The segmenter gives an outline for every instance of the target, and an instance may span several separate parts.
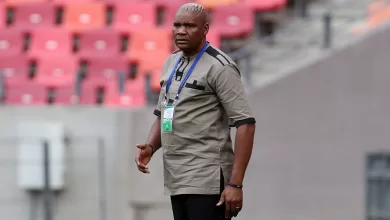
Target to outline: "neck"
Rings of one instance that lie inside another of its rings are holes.
[[[196,49],[185,51],[183,51],[183,55],[187,57],[190,57],[195,55],[198,54],[206,42],[206,41],[204,38],[201,43]]]

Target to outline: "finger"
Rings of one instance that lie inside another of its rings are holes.
[[[139,166],[139,171],[141,171],[143,173],[150,173],[149,169],[147,168],[140,168]]]
[[[217,202],[217,206],[221,206],[225,201],[224,194],[222,194],[220,199],[218,203]]]
[[[237,207],[235,203],[233,202],[231,202],[230,205],[230,215],[231,217],[236,216],[236,207]]]
[[[146,164],[142,163],[141,160],[141,154],[142,153],[138,152],[136,158],[136,163],[139,167],[140,166],[146,167]]]
[[[137,144],[136,147],[142,150],[146,148],[146,145],[144,144]]]
[[[231,216],[231,203],[229,201],[225,201],[225,216],[226,218],[230,218]]]
[[[237,217],[237,216],[241,209],[240,203],[236,202],[234,205],[234,211],[233,216],[236,217]]]

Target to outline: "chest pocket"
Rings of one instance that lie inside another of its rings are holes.
[[[206,89],[206,88],[203,82],[198,82],[198,80],[193,80],[193,82],[192,83],[187,81],[185,85],[185,89],[186,88],[190,91],[196,92],[205,91]]]

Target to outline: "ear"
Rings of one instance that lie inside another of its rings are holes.
[[[209,25],[207,22],[204,26],[204,35],[206,36],[208,33],[209,29]]]

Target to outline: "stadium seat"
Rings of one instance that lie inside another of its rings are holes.
[[[142,106],[146,104],[145,85],[145,80],[141,78],[140,79],[128,81],[125,85],[125,89],[123,93],[119,93],[116,83],[110,83],[107,89],[106,95],[104,101],[104,105],[110,108],[111,107],[117,108],[120,107],[130,108]]]
[[[86,3],[88,3],[100,1],[101,0],[51,0],[55,5],[59,6],[63,6],[71,4]]]
[[[218,31],[212,30],[210,29],[207,35],[207,41],[208,41],[214,46],[218,48],[220,48],[221,44],[221,40],[220,33]]]
[[[250,7],[257,12],[266,11],[272,11],[280,9],[286,6],[287,2],[287,0],[247,0],[243,0],[242,3]]]
[[[161,71],[159,72],[154,72],[151,76],[151,87],[152,91],[156,92],[160,92],[161,87],[160,83],[161,77]]]
[[[167,4],[164,8],[163,26],[168,28],[172,28],[175,18],[176,13],[179,8],[182,4],[178,3],[170,3],[172,4]]]
[[[71,55],[72,51],[72,35],[68,30],[59,28],[42,28],[36,29],[31,33],[31,40],[30,47],[28,53],[29,57],[33,59],[37,59],[49,57],[63,57]]]
[[[0,57],[11,56],[19,55],[22,54],[24,46],[24,37],[23,33],[19,30],[14,30],[6,28],[2,28],[4,29],[0,29]]]
[[[48,92],[47,88],[43,86],[33,82],[20,82],[20,83],[9,86],[6,87],[5,103],[12,105],[46,105],[48,100]]]
[[[3,3],[1,1],[0,4],[0,28],[3,28],[6,24],[6,10]]]
[[[213,21],[210,28],[212,28],[220,33],[221,37],[232,38],[241,37],[246,36],[252,33],[255,25],[254,22],[255,17],[252,9],[245,5],[241,4],[229,6],[223,6],[216,8],[213,14]]]
[[[88,68],[86,76],[84,83],[93,86],[105,87],[108,82],[112,81],[116,82],[118,78],[118,73],[122,72],[126,74],[128,71],[129,63],[126,59],[119,57],[109,57],[105,58],[100,58],[90,59],[88,63]]]
[[[120,54],[121,44],[121,35],[117,32],[111,29],[98,29],[94,30],[89,30],[80,32],[80,35],[78,56],[83,59],[87,59],[97,57],[117,56]]]
[[[18,5],[14,7],[14,18],[12,24],[12,28],[19,28],[24,30],[28,30],[39,27],[55,27],[55,6],[48,2],[43,3],[38,3],[24,4]]]
[[[158,5],[158,7],[166,8],[171,6],[172,5],[182,5],[186,3],[193,2],[192,0],[151,0],[154,2]]]
[[[154,73],[161,74],[163,66],[163,65],[167,57],[159,57],[155,56],[157,57],[150,57],[149,59],[141,60],[139,63],[139,70],[137,73],[137,77],[145,77],[146,74],[156,74]]]
[[[48,1],[46,0],[3,0],[7,6],[15,6],[24,4],[35,3],[40,3]]]
[[[129,56],[131,60],[137,62],[144,59],[145,61],[151,57],[158,57],[164,59],[171,53],[172,49],[172,31],[168,29],[162,28],[151,28],[149,29],[145,29],[139,30],[133,33],[130,40],[130,45]]]
[[[27,82],[29,79],[28,75],[29,67],[29,63],[25,56],[19,55],[16,56],[1,57],[0,60],[0,73],[2,74],[4,82],[6,86],[14,84],[17,84],[21,82]]]
[[[198,0],[197,3],[201,5],[207,9],[208,10],[212,10],[217,8],[221,6],[227,6],[236,4],[240,2],[240,0]],[[261,0],[256,0],[259,1],[263,1]]]
[[[70,57],[59,57],[53,58],[48,57],[41,59],[37,62],[37,68],[36,75],[34,79],[37,83],[46,86],[55,86],[53,87],[60,86],[69,85],[75,83],[76,75],[78,68],[78,64],[77,60]]]
[[[123,33],[131,33],[136,30],[142,28],[151,28],[156,26],[157,16],[157,7],[154,3],[150,2],[125,2],[115,4],[114,9],[114,18],[112,26],[114,29],[119,31]]]
[[[84,105],[94,105],[98,104],[98,101],[99,91],[105,91],[105,87],[100,87],[90,83],[83,83],[81,89],[81,95],[79,98],[79,104]]]
[[[56,105],[68,105],[77,104],[78,100],[79,102],[79,97],[77,96],[74,84],[71,84],[67,85],[63,85],[54,87],[50,87],[53,92],[53,103]]]
[[[104,27],[106,23],[106,16],[105,18],[106,9],[104,4],[99,2],[95,2],[91,3],[80,3],[68,4],[64,6],[63,26],[68,29],[74,32],[79,32],[83,30],[93,29],[100,28]]]

